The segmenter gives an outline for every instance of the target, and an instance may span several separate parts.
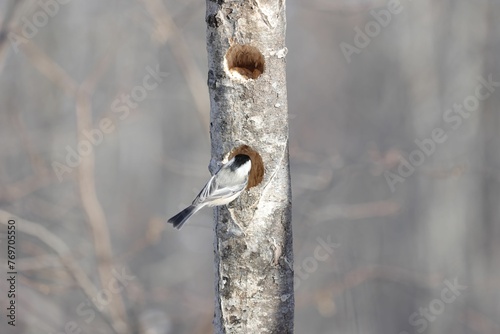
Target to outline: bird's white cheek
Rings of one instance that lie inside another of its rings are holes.
[[[248,164],[245,165],[241,167],[243,168],[238,169],[238,173],[240,176],[244,176],[248,175],[249,172],[251,168],[252,167]]]

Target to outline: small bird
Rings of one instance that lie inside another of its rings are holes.
[[[251,161],[249,156],[244,154],[238,154],[227,163],[220,168],[211,178],[193,201],[191,205],[179,213],[168,220],[175,228],[180,229],[187,220],[195,213],[205,206],[211,207],[224,205],[228,204],[240,196],[240,195],[246,187],[248,182],[249,173],[251,169]]]

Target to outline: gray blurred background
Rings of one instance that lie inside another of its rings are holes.
[[[288,1],[287,58],[295,263],[296,333],[465,334],[500,334],[500,82],[500,2],[484,0],[376,0]],[[7,286],[3,277],[0,284],[1,333],[114,333],[106,314],[121,320],[125,333],[211,333],[213,312],[213,237],[211,209],[202,210],[179,232],[164,222],[191,201],[208,178],[209,148],[205,3],[201,1],[141,0],[1,0],[0,9],[0,210],[46,228],[43,234],[17,220],[17,327],[6,325]],[[50,242],[49,233],[71,249],[71,261],[98,291],[93,305]],[[0,225],[1,277],[6,273],[6,226]],[[111,281],[104,279],[98,269],[113,273]]]

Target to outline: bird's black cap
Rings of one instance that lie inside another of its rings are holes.
[[[251,159],[250,158],[248,155],[243,154],[239,154],[234,157],[234,162],[231,167],[232,170],[234,170],[239,167]]]

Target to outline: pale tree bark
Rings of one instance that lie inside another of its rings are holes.
[[[212,173],[220,166],[220,162],[239,152],[248,153],[252,159],[252,168],[248,189],[231,206],[216,209],[215,215],[216,227],[215,247],[216,299],[214,324],[216,333],[292,333],[294,308],[292,254],[291,203],[288,148],[288,120],[285,69],[285,58],[287,50],[285,46],[285,1],[207,1],[207,43],[209,71],[208,78],[211,105]]]

